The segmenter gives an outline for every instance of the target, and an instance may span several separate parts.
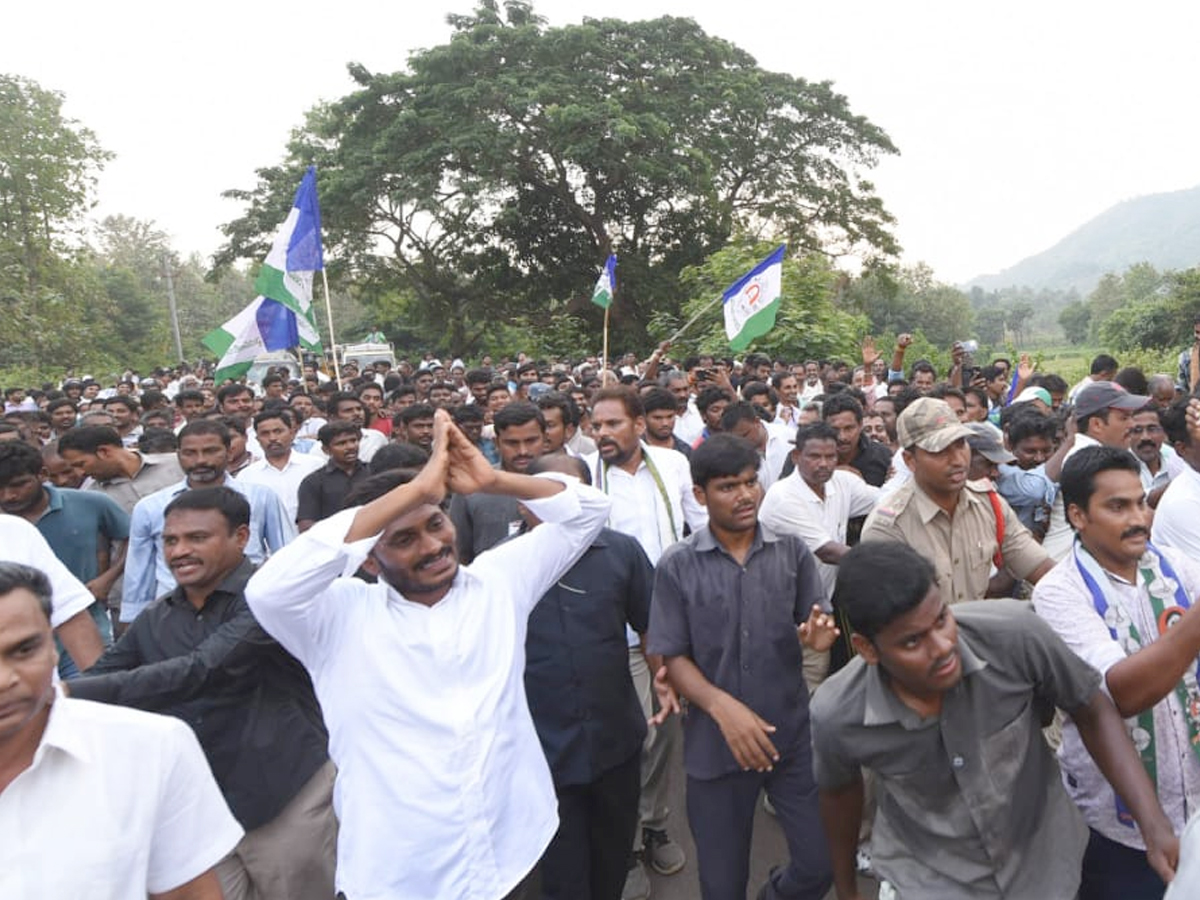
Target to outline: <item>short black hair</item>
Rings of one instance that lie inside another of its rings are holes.
[[[678,403],[676,398],[671,392],[664,388],[655,386],[645,390],[642,394],[642,405],[646,413],[663,410],[677,412],[678,408]]]
[[[415,403],[407,406],[397,412],[393,418],[393,423],[397,425],[402,424],[406,426],[412,422],[421,419],[433,419],[436,414],[436,408],[430,404],[424,403]]]
[[[1028,386],[1035,387],[1044,387],[1050,394],[1058,393],[1065,394],[1069,389],[1068,383],[1060,376],[1054,373],[1037,373],[1029,379]]]
[[[184,491],[176,496],[166,507],[163,513],[164,520],[176,511],[195,510],[216,510],[226,520],[230,534],[241,526],[249,526],[251,515],[250,503],[244,495],[226,486],[219,486]]]
[[[845,412],[852,412],[858,424],[862,422],[863,414],[863,405],[856,399],[847,393],[843,392],[828,397],[823,404],[821,413],[822,419],[826,421],[834,415]]]
[[[429,459],[430,454],[420,446],[406,442],[394,442],[386,445],[378,450],[367,465],[372,475],[398,469],[421,469]]]
[[[708,408],[719,401],[733,402],[734,398],[723,388],[715,386],[711,386],[703,389],[699,394],[696,400],[697,409],[703,414],[707,412]]]
[[[720,421],[720,427],[722,431],[729,431],[741,421],[750,421],[756,423],[761,421],[757,406],[746,401],[731,402],[722,413]]]
[[[122,447],[123,443],[119,433],[112,426],[79,426],[66,432],[59,440],[60,453],[64,450],[71,450],[94,455],[100,446],[109,446]]]
[[[271,420],[281,420],[287,428],[291,429],[294,425],[291,411],[285,407],[273,407],[264,410],[253,417],[252,423],[255,430],[259,428],[261,424]]]
[[[64,407],[68,407],[77,412],[78,410],[78,404],[70,399],[65,397],[60,397],[49,402],[44,410],[48,413],[52,413],[58,409]]]
[[[718,433],[705,440],[691,453],[690,464],[693,484],[703,489],[712,479],[739,475],[748,468],[759,470],[761,459],[755,447],[748,440],[726,433]]]
[[[515,401],[507,404],[493,415],[493,424],[495,433],[498,437],[501,432],[511,427],[516,427],[524,425],[532,421],[536,421],[543,432],[546,427],[545,417],[540,409],[532,403],[524,401]]]
[[[5,485],[16,478],[29,475],[38,476],[42,471],[44,464],[40,450],[23,441],[5,441],[0,443],[0,485]]]
[[[250,393],[253,398],[253,390],[245,384],[234,382],[222,386],[218,391],[216,395],[216,399],[219,406],[224,404],[227,399],[246,393]]]
[[[1095,479],[1098,474],[1107,471],[1127,471],[1140,478],[1140,461],[1131,453],[1124,449],[1100,445],[1086,447],[1072,454],[1063,466],[1060,478],[1060,487],[1065,511],[1072,505],[1085,511],[1095,491]]]
[[[1090,367],[1090,375],[1098,375],[1108,371],[1116,372],[1119,367],[1118,361],[1110,355],[1106,354],[1099,354],[1093,360]]]
[[[907,544],[889,541],[865,541],[850,549],[839,563],[833,598],[833,605],[844,614],[853,631],[872,641],[882,629],[901,616],[917,607],[925,598],[936,581],[934,568],[931,562]]]
[[[19,589],[25,589],[35,595],[41,609],[48,621],[52,620],[53,604],[52,599],[53,593],[49,577],[41,570],[25,564],[5,561],[0,563],[0,596],[5,596]]]
[[[1161,413],[1160,419],[1168,441],[1173,445],[1179,442],[1185,446],[1191,446],[1191,438],[1187,425],[1186,415],[1189,399],[1186,397],[1176,402]]]
[[[144,453],[175,453],[178,448],[178,436],[169,428],[149,427],[144,429],[138,440],[138,450]]]
[[[539,410],[560,409],[564,425],[579,426],[579,409],[569,394],[555,390],[542,394],[535,402]]]
[[[1057,439],[1058,423],[1054,418],[1043,414],[1032,408],[1023,409],[1018,406],[1011,416],[1006,428],[1009,446],[1015,448],[1021,441],[1035,437],[1045,438],[1053,443]]]
[[[478,405],[473,403],[471,404],[459,404],[451,413],[451,417],[456,424],[483,422],[485,418],[485,414],[483,409]]]
[[[539,456],[533,459],[524,473],[531,476],[547,472],[555,472],[565,474],[579,478],[582,483],[590,485],[592,481],[591,474],[588,466],[583,459],[563,453],[556,453]]]
[[[207,403],[206,399],[204,395],[200,390],[190,389],[185,389],[178,392],[175,397],[175,405],[180,408],[186,401],[198,401],[202,403]]]
[[[326,424],[319,429],[317,435],[318,440],[324,447],[328,447],[337,436],[348,433],[357,433],[361,436],[362,428],[354,422],[335,420]]]
[[[419,470],[410,468],[389,469],[378,474],[373,474],[353,489],[346,498],[342,508],[349,508],[364,505],[382,497],[397,487],[409,483],[419,474]]]
[[[837,431],[824,420],[798,427],[794,441],[797,452],[801,450],[809,440],[822,440],[837,441]]]

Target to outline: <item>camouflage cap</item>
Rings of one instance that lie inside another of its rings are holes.
[[[910,449],[915,446],[930,452],[940,452],[957,440],[969,438],[974,434],[969,427],[961,424],[955,411],[943,400],[925,397],[913,401],[900,415],[897,420],[898,443],[902,449]]]

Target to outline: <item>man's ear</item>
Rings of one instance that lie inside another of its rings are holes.
[[[696,501],[702,506],[707,506],[706,500],[706,496],[702,487],[694,484],[692,488]]]
[[[373,552],[368,554],[361,564],[361,568],[369,574],[375,577],[380,577],[381,570]]]
[[[1076,531],[1080,530],[1083,524],[1087,523],[1087,513],[1076,504],[1073,503],[1068,505],[1065,509],[1066,518]]]
[[[854,649],[864,660],[869,665],[877,665],[879,661],[879,655],[876,647],[871,640],[862,635],[854,632],[851,636],[851,643]]]

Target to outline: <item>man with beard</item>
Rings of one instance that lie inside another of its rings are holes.
[[[450,505],[450,517],[456,531],[459,559],[469,565],[478,555],[517,533],[523,524],[515,499],[509,496],[479,493],[468,496],[454,496]],[[546,440],[546,423],[542,411],[532,403],[514,400],[496,411],[493,421],[496,446],[500,459],[500,469],[505,472],[519,474],[524,472],[531,461],[543,453]]]
[[[243,484],[227,474],[231,441],[230,431],[220,422],[200,419],[187,424],[179,435],[178,461],[185,475],[184,479],[142,499],[133,509],[126,566],[126,576],[119,621],[130,624],[151,602],[175,589],[175,580],[161,552],[161,542],[164,510],[177,495],[189,489],[226,485],[244,495],[251,504],[251,519],[246,555],[258,565],[271,553],[277,552],[297,535],[295,525],[288,518],[282,502],[272,489],[253,484]]]
[[[654,565],[668,547],[683,537],[685,524],[695,531],[707,522],[707,514],[694,495],[686,457],[673,451],[641,443],[647,424],[640,396],[630,388],[611,388],[598,391],[592,399],[592,423],[598,452],[586,458],[595,485],[614,499],[608,526],[636,538]],[[634,845],[635,856],[625,891],[625,898],[648,896],[649,881],[642,864],[643,859],[661,875],[681,871],[686,861],[682,850],[666,833],[669,761],[673,745],[678,738],[678,723],[672,719],[650,728],[642,756],[642,785],[639,809],[641,831]],[[647,719],[655,713],[652,675],[636,634],[627,630],[631,672]]]
[[[340,822],[336,889],[348,897],[453,897],[468,893],[483,900],[534,900],[540,896],[536,866],[557,827],[553,782],[529,713],[524,688],[526,620],[538,599],[562,578],[600,532],[610,504],[599,492],[553,473],[537,477],[492,468],[441,409],[436,413],[434,454],[419,473],[389,471],[373,478],[356,498],[365,502],[317,525],[259,571],[246,586],[246,599],[258,622],[309,670],[329,729],[331,757],[338,771],[334,805]],[[458,565],[454,527],[440,505],[449,491],[460,497],[488,491],[520,501],[543,525],[481,555],[471,567]],[[341,575],[361,567],[378,577],[376,585]]]
[[[822,408],[822,419],[837,432],[839,465],[852,467],[860,472],[864,480],[870,485],[880,487],[886,481],[892,455],[885,445],[870,440],[862,433],[863,409],[860,403],[852,396],[844,392],[827,398]]]
[[[1136,458],[1120,448],[1090,445],[1065,462],[1060,483],[1063,502],[1076,538],[1067,556],[1034,588],[1033,608],[1083,660],[1101,672],[1106,691],[1126,721],[1172,827],[1177,834],[1200,803],[1200,689],[1197,685],[1197,658],[1200,653],[1200,615],[1192,606],[1200,591],[1200,568],[1182,551],[1150,545],[1150,518]],[[1091,830],[1084,861],[1080,900],[1138,900],[1163,897],[1162,873],[1145,858],[1155,836],[1134,828],[1127,794],[1113,790],[1087,754],[1070,719],[1064,725],[1060,761],[1067,789]]]
[[[305,476],[299,485],[296,518],[299,532],[305,532],[318,521],[325,519],[344,508],[346,498],[369,477],[369,468],[359,455],[362,428],[350,421],[334,421],[323,426],[317,435],[327,461],[323,466]]]
[[[433,426],[435,407],[427,403],[415,403],[399,411],[394,418],[393,440],[409,443],[419,447],[427,452],[431,452],[433,437]]]
[[[293,448],[295,434],[287,409],[277,409],[258,414],[253,421],[256,436],[264,457],[247,466],[237,477],[244,484],[257,484],[272,489],[282,501],[289,521],[295,522],[297,517],[299,489],[304,477],[322,467],[321,460],[317,457],[298,452]]]

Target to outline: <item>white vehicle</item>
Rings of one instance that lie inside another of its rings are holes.
[[[394,368],[396,364],[393,344],[389,343],[359,343],[339,345],[336,348],[340,367],[351,363],[355,364],[361,373],[371,367],[377,362],[384,361]]]
[[[246,376],[246,383],[254,388],[257,393],[261,393],[261,387],[262,381],[270,370],[277,370],[283,368],[287,370],[286,380],[299,379],[301,375],[301,365],[293,354],[288,351],[276,351],[260,355],[255,358]]]

